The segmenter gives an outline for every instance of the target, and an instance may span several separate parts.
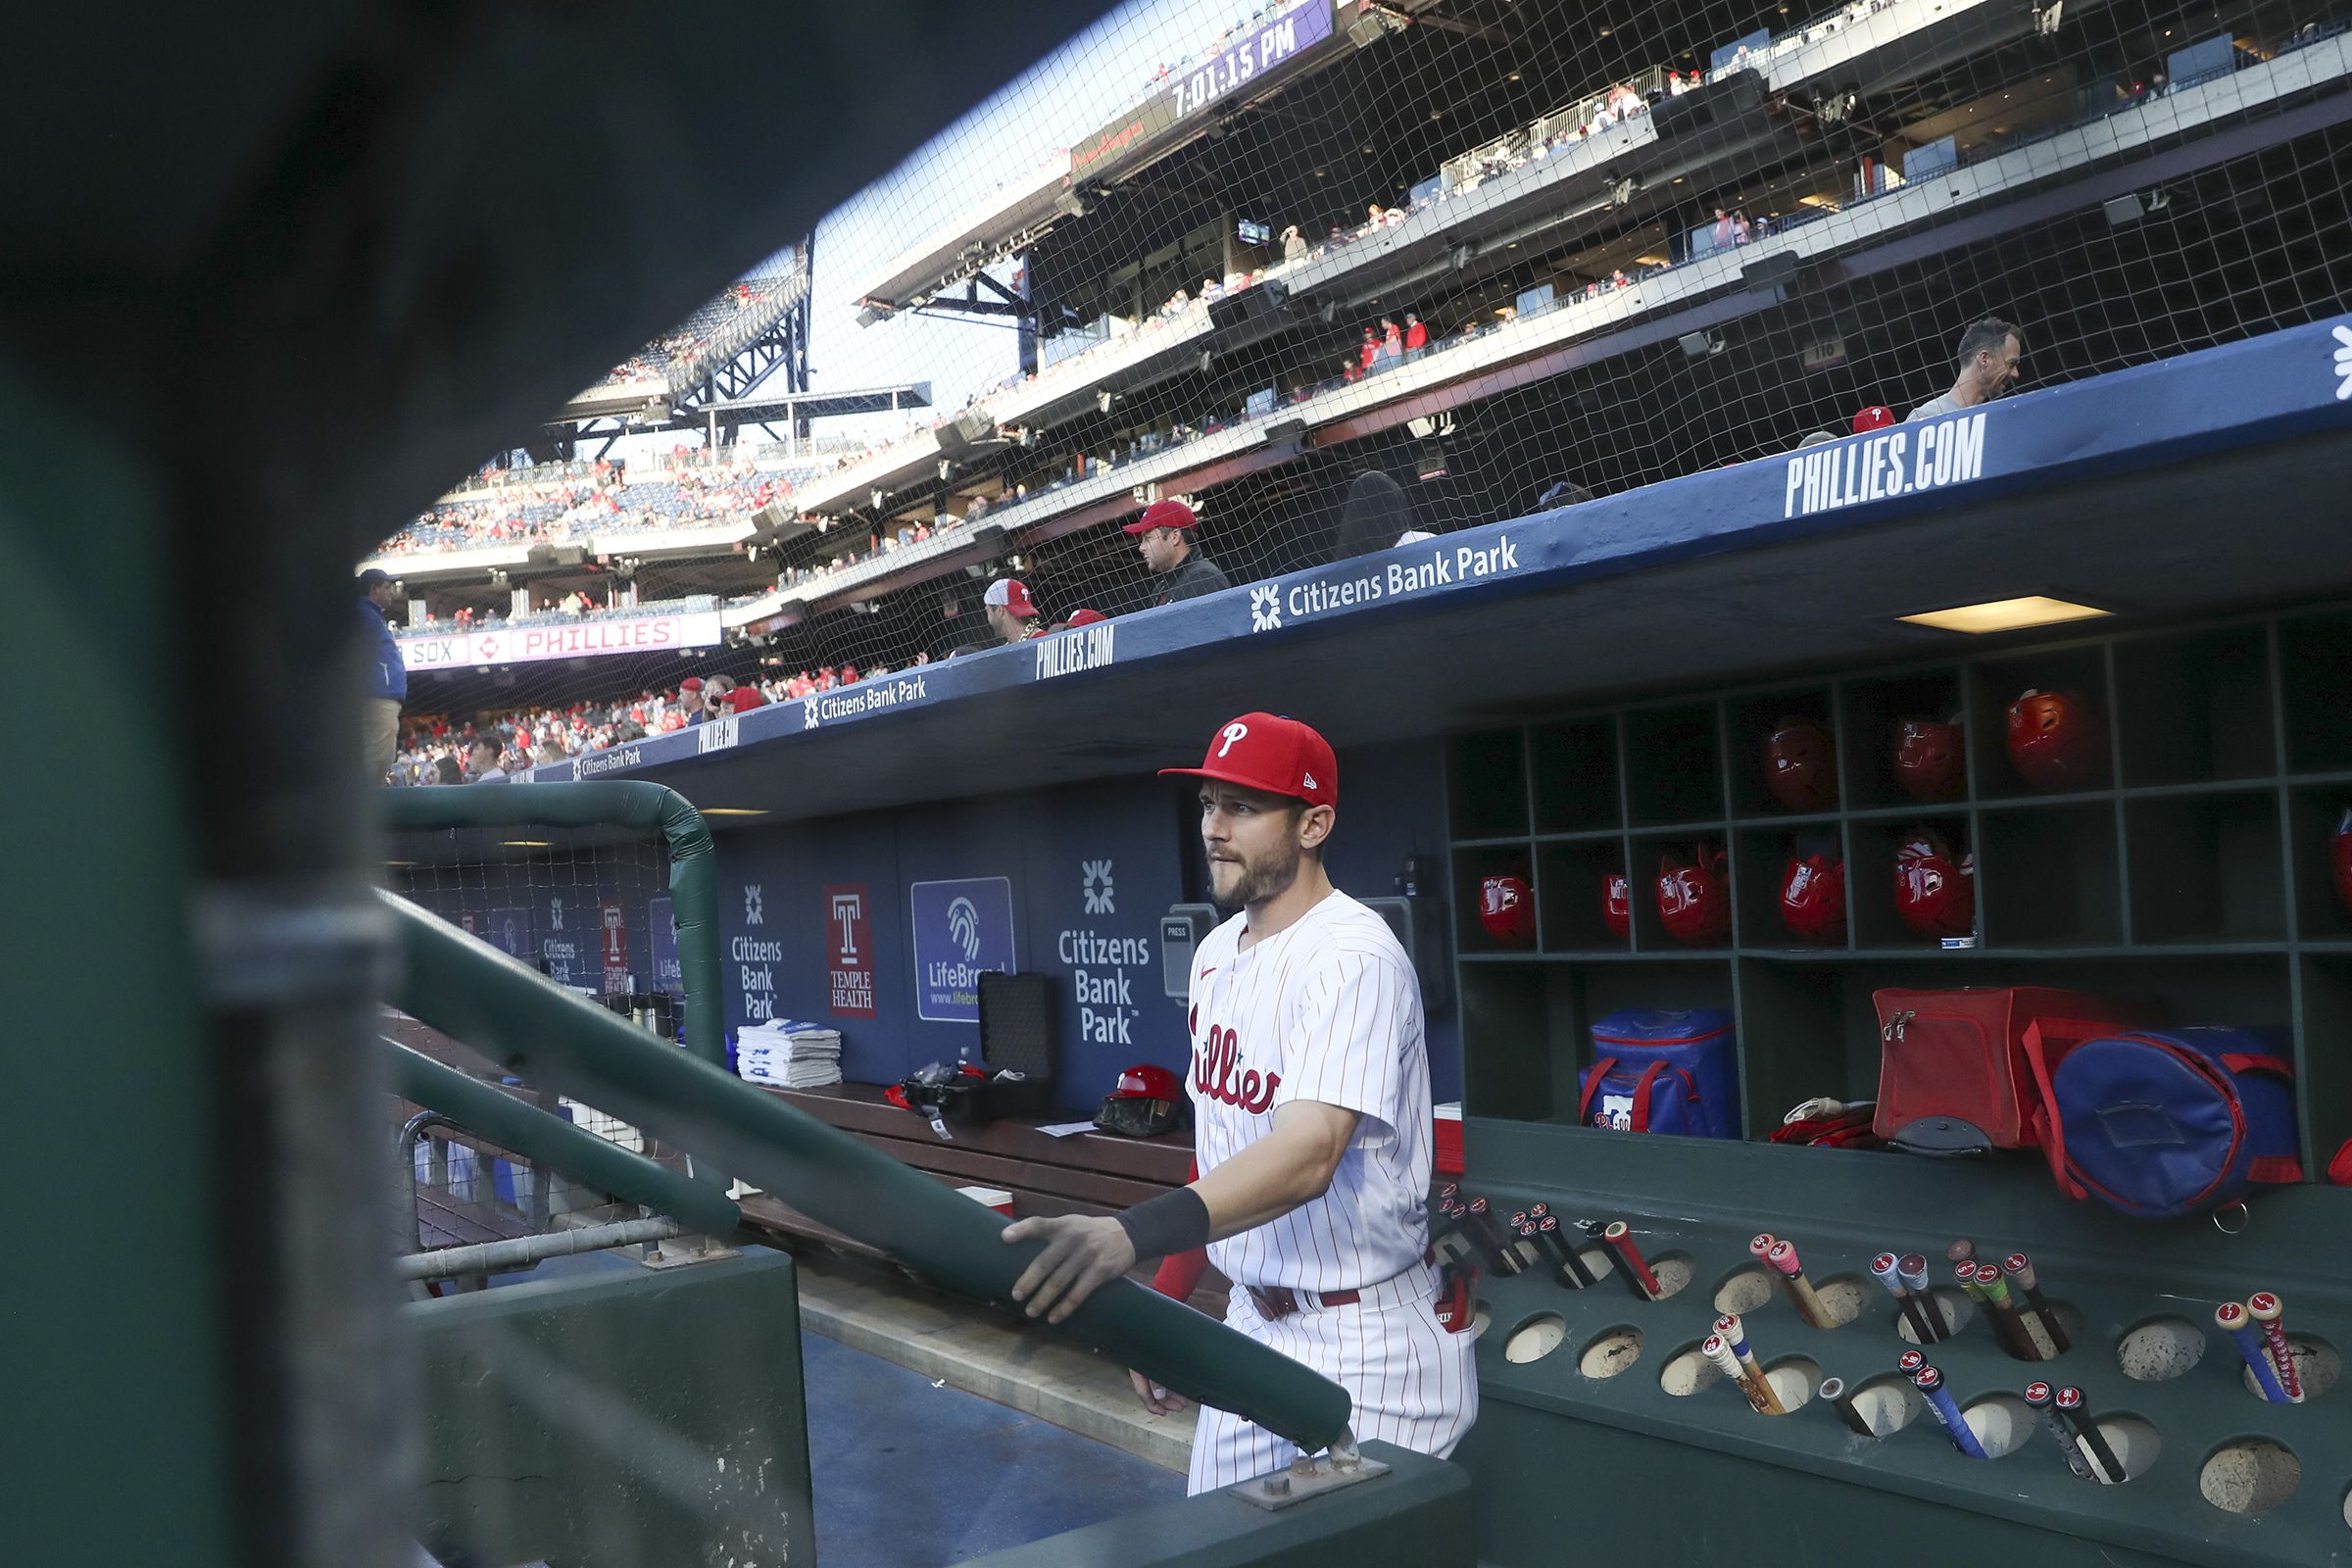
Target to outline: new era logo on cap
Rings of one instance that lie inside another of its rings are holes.
[[[1161,769],[1162,775],[1196,776],[1305,801],[1309,806],[1336,805],[1336,758],[1321,734],[1302,722],[1265,712],[1250,712],[1224,725],[1214,734],[1200,767]]]

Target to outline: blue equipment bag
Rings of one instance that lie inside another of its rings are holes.
[[[1720,1009],[1630,1010],[1608,1015],[1592,1025],[1594,1062],[1580,1074],[1579,1122],[1605,1129],[1723,1138],[1739,1137],[1735,1034],[1731,1013]]]
[[[2216,1026],[2173,1030],[2095,1035],[2065,1042],[2028,1035],[2027,1051],[2042,1093],[2042,1145],[2060,1189],[2074,1198],[2095,1197],[2126,1214],[2159,1219],[2200,1213],[2242,1200],[2261,1185],[2301,1180],[2290,1060],[2282,1043],[2256,1032]]]

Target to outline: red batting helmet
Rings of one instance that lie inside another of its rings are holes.
[[[1105,1098],[1094,1121],[1099,1129],[1131,1137],[1153,1137],[1175,1127],[1185,1096],[1179,1079],[1171,1070],[1156,1064],[1143,1062],[1123,1071],[1113,1092]]]
[[[1958,715],[1944,721],[1915,718],[1904,720],[1898,728],[1894,753],[1894,768],[1898,781],[1907,794],[1922,802],[1936,803],[1958,799],[1966,789],[1963,726]]]
[[[2096,715],[2079,695],[2029,690],[2010,706],[2007,716],[2008,751],[2014,768],[2028,783],[2048,790],[2082,787],[2100,782],[2104,777],[2106,751],[2102,727]]]
[[[1623,872],[1612,871],[1604,874],[1603,885],[1604,921],[1615,937],[1621,941],[1629,939],[1631,931],[1630,895],[1630,878]]]
[[[1838,797],[1834,744],[1828,731],[1815,720],[1799,717],[1783,717],[1772,729],[1765,741],[1766,782],[1773,795],[1788,810],[1819,811],[1834,806]]]
[[[1930,827],[1906,829],[1897,850],[1895,881],[1896,911],[1906,927],[1920,936],[1956,937],[1973,934],[1975,923],[1974,856],[1955,855],[1940,833]]]
[[[1780,906],[1782,920],[1791,932],[1803,940],[1827,944],[1842,942],[1847,929],[1845,871],[1842,861],[1823,848],[1790,856],[1785,867]],[[1801,853],[1810,847],[1798,846]]]
[[[1532,943],[1536,936],[1536,919],[1532,891],[1524,880],[1512,875],[1491,875],[1482,880],[1479,918],[1489,936],[1499,944],[1522,948]]]
[[[2347,909],[2352,909],[2352,806],[2347,806],[2341,815],[2332,841],[2331,854],[2334,884],[2340,900]]]
[[[1720,845],[1703,842],[1694,845],[1688,860],[1670,850],[1663,854],[1656,882],[1657,906],[1661,921],[1670,935],[1686,945],[1698,946],[1718,944],[1730,935],[1731,914],[1725,854]]]

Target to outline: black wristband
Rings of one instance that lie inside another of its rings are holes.
[[[1190,1186],[1182,1187],[1125,1210],[1116,1216],[1135,1250],[1138,1259],[1175,1255],[1205,1246],[1209,1238],[1210,1218],[1204,1202]]]

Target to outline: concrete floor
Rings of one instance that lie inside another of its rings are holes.
[[[954,1563],[1183,1497],[1184,1478],[1118,1449],[811,1334],[803,1335],[819,1568],[913,1568]]]

